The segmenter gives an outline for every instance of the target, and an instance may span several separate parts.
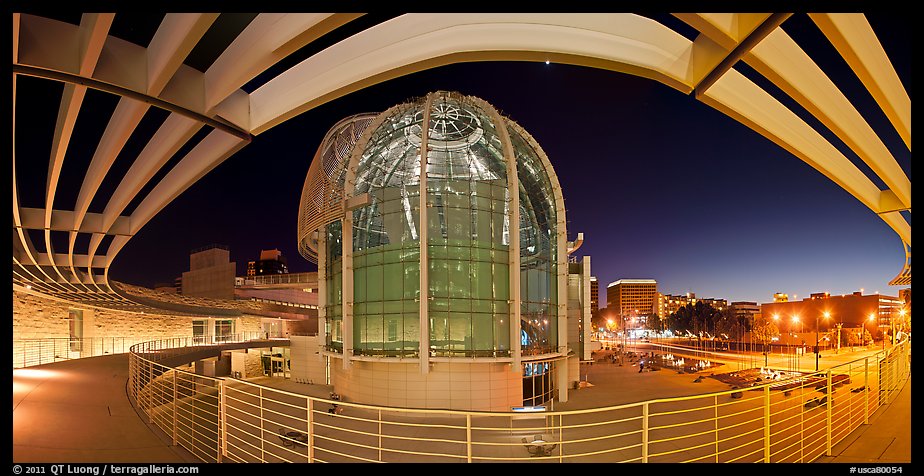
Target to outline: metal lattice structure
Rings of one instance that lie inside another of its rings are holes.
[[[345,118],[332,127],[325,136],[311,163],[302,192],[299,210],[298,235],[299,252],[307,259],[317,263],[317,237],[315,231],[339,217],[343,211],[343,189],[346,170],[353,147],[377,114],[363,114]]]

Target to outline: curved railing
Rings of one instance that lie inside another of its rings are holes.
[[[890,349],[804,377],[785,386],[781,382],[708,394],[573,411],[536,413],[480,412],[391,408],[330,400],[327,386],[290,383],[301,391],[289,391],[235,379],[211,378],[164,366],[134,351],[130,355],[129,396],[138,409],[178,444],[206,462],[750,462],[809,462],[832,452],[832,447],[865,422],[878,408],[892,400],[910,375],[910,342],[901,342]],[[146,347],[166,350],[157,344]],[[537,434],[543,442],[534,444]]]

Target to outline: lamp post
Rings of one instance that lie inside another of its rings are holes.
[[[842,323],[837,323],[837,334],[836,353],[838,353],[839,355],[839,351],[841,344],[841,335]]]
[[[773,319],[775,323],[779,323],[779,319],[780,319],[778,314],[774,314],[773,317]],[[780,335],[782,336],[782,330],[778,327],[778,331],[780,331]],[[781,357],[782,355],[782,344],[781,346]],[[777,324],[778,325],[779,327],[779,324]]]
[[[870,323],[873,323],[875,318],[875,315],[871,313],[868,319]],[[871,343],[873,343],[874,342],[872,332],[871,335]]]
[[[816,316],[815,331],[816,329],[816,345],[815,343],[816,362],[815,371],[818,372],[819,370],[820,349],[819,342],[819,325],[818,316]],[[830,318],[830,312],[826,311],[824,313],[824,317],[826,320]]]
[[[800,360],[799,355],[794,342],[793,345],[793,350],[794,350],[792,358],[793,367],[793,371],[797,370],[797,369],[801,372]],[[793,315],[792,320],[792,324],[790,330],[790,334],[794,333],[795,324],[800,323],[800,335],[802,328],[801,323],[798,315]],[[791,340],[795,341],[795,336],[791,336],[794,338]]]

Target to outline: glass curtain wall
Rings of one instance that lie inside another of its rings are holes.
[[[370,137],[357,167],[354,197],[369,193],[370,203],[353,211],[354,226],[353,247],[354,298],[353,342],[355,355],[417,356],[419,349],[419,195],[419,134],[421,118],[417,110],[396,109]]]
[[[509,306],[509,221],[506,165],[501,142],[491,117],[482,109],[451,95],[442,95],[434,99],[431,110],[427,175],[429,287],[430,348],[433,356],[478,356],[493,357],[510,355]]]
[[[353,266],[354,298],[353,345],[356,355],[416,356],[419,351],[420,247],[420,226],[427,226],[428,306],[431,356],[510,357],[510,242],[510,192],[502,142],[493,116],[476,103],[456,93],[439,93],[432,98],[427,140],[427,224],[420,224],[420,153],[424,98],[390,110],[366,141],[358,161],[351,198],[368,194],[368,203],[349,212],[353,214]],[[555,201],[549,176],[529,136],[509,120],[507,129],[517,163],[520,224],[521,336],[521,348],[526,356],[557,351],[557,227]],[[326,226],[326,320],[327,348],[337,352],[343,350],[342,319],[342,224],[338,221]],[[529,370],[531,375],[542,375],[542,366]]]
[[[520,200],[521,315],[522,331],[521,340],[522,354],[529,355],[549,353],[557,350],[558,323],[557,318],[558,291],[557,270],[557,230],[556,209],[551,182],[537,152],[521,134],[517,127],[508,127],[517,163],[517,170],[520,188]],[[542,371],[541,367],[527,372],[535,375]]]
[[[326,269],[326,285],[325,324],[326,348],[331,351],[342,352],[343,348],[342,327],[342,222],[336,221],[325,227],[326,239],[325,257]]]

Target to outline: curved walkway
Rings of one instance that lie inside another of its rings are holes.
[[[120,354],[62,362],[13,371],[13,463],[198,463],[197,459],[180,447],[170,445],[167,435],[145,423],[130,404],[126,392],[128,373],[128,356]],[[870,425],[861,426],[835,448],[833,457],[823,457],[818,462],[853,463],[911,463],[911,382],[910,377],[897,398],[870,418]],[[622,377],[633,376],[635,385],[625,385],[625,381],[599,367],[591,372],[591,380],[604,387],[612,380],[624,390],[631,387],[640,400],[652,397],[652,389],[663,389],[663,385],[625,367]],[[579,398],[554,408],[592,404]],[[696,386],[697,393],[707,392],[712,389]],[[616,367],[610,367],[613,372],[619,373]]]

